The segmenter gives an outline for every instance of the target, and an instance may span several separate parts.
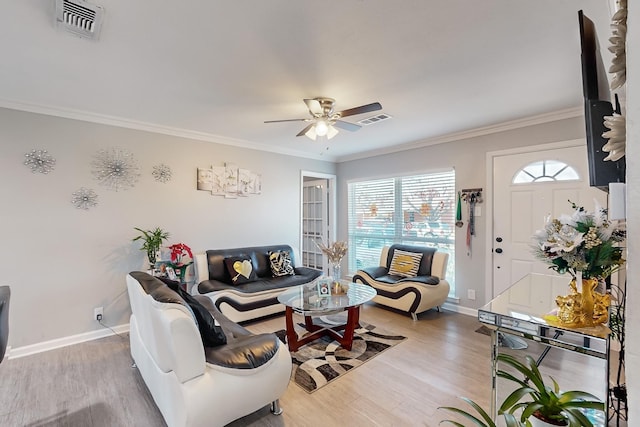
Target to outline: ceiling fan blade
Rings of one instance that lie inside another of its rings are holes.
[[[315,123],[312,123],[307,126],[295,136],[302,136],[306,134],[309,129],[315,125]]]
[[[284,122],[303,121],[308,121],[311,119],[302,118],[300,119],[293,119],[275,120],[269,120],[263,122],[265,123],[273,123]]]
[[[341,117],[345,117],[360,114],[366,113],[379,110],[383,109],[379,102],[374,103],[368,104],[341,111],[337,113]]]
[[[304,101],[308,108],[311,113],[315,115],[316,114],[322,114],[323,112],[322,106],[321,106],[320,102],[316,99],[304,99]]]
[[[362,126],[344,121],[339,120],[335,120],[334,126],[338,127],[345,130],[353,132],[359,130]]]

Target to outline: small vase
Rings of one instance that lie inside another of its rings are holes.
[[[338,282],[341,278],[341,265],[340,261],[336,262],[331,262],[331,260],[329,265],[330,269],[330,274],[334,281]]]
[[[559,322],[562,326],[573,327],[592,327],[603,323],[608,320],[608,311],[610,303],[610,295],[596,292],[596,288],[598,285],[598,280],[594,278],[583,279],[581,272],[577,272],[576,277],[570,282],[570,294],[566,296],[558,296],[555,303],[559,306],[558,315]]]

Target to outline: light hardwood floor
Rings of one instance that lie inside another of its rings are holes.
[[[476,318],[446,311],[438,312],[432,310],[422,314],[416,323],[407,315],[369,304],[362,308],[361,320],[409,338],[313,394],[309,394],[291,382],[280,402],[285,412],[280,416],[274,416],[265,408],[235,422],[231,426],[434,426],[448,415],[436,408],[445,405],[462,406],[458,396],[467,396],[487,408],[490,394],[490,338],[474,331],[480,326]],[[121,337],[114,336],[18,359],[5,360],[0,366],[0,426],[69,426],[73,427],[112,426],[165,426],[164,422],[137,370],[131,368],[128,339],[127,335]],[[597,392],[600,381],[584,372],[598,372],[599,367],[583,360],[573,360],[571,355],[560,350],[552,350],[546,362],[555,376],[584,377],[583,389]],[[284,328],[284,316],[244,325],[253,332],[272,332]],[[534,355],[540,349],[530,348]]]

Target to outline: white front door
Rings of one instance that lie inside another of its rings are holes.
[[[606,193],[589,186],[586,146],[580,146],[516,154],[500,155],[493,158],[493,251],[492,255],[493,281],[493,298],[530,272],[551,274],[547,264],[534,258],[532,247],[532,237],[536,230],[542,229],[546,218],[550,215],[554,218],[561,214],[571,214],[573,210],[568,200],[593,212],[595,199],[606,208]],[[562,168],[562,163],[573,168],[577,174]],[[519,180],[515,177],[520,173]]]

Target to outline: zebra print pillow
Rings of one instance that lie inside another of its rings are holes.
[[[423,253],[418,253],[408,252],[396,249],[393,256],[389,270],[389,275],[394,275],[404,277],[416,277],[418,272]]]
[[[295,274],[290,255],[288,251],[276,251],[269,253],[269,258],[271,271],[273,276],[276,277],[291,275]]]

